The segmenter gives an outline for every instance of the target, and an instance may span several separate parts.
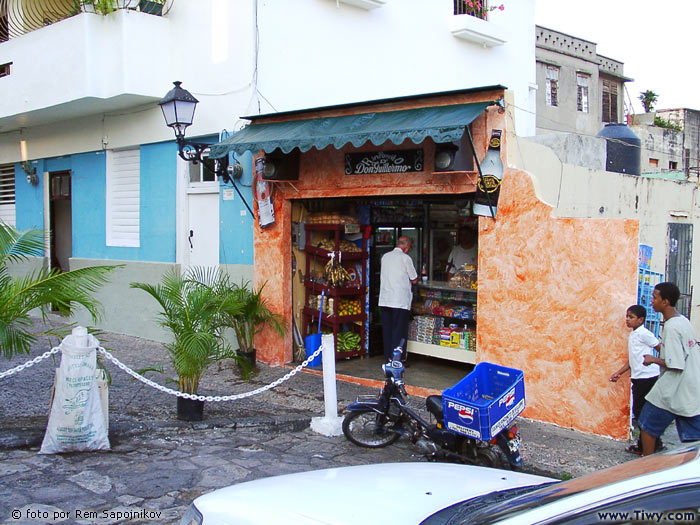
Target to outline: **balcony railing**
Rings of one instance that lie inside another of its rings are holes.
[[[41,0],[0,0],[0,42],[4,42],[84,12],[90,12],[102,15],[107,15],[113,12],[126,9],[139,11],[158,16],[166,15],[175,0],[53,0],[49,2]]]
[[[457,15],[465,14],[477,17],[477,18],[486,19],[486,0],[483,0],[477,4],[479,7],[474,7],[475,3],[473,1],[471,7],[466,0],[454,0],[454,14]]]

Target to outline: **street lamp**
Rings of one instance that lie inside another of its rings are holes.
[[[166,125],[174,130],[176,141],[178,145],[178,154],[184,160],[194,164],[201,163],[226,183],[231,183],[252,217],[254,213],[233,180],[242,176],[243,169],[239,162],[229,166],[228,155],[216,160],[210,159],[202,154],[212,145],[207,143],[185,142],[186,128],[192,124],[196,107],[198,100],[186,90],[181,87],[181,81],[174,81],[174,86],[159,103],[165,119]]]
[[[216,160],[212,160],[202,154],[212,145],[207,143],[185,142],[186,128],[192,124],[196,107],[198,100],[186,90],[181,87],[181,81],[175,81],[174,86],[159,103],[167,125],[173,129],[179,150],[178,154],[184,160],[195,164],[202,163],[217,176],[222,178],[226,182],[233,182],[232,178],[239,178],[242,174],[242,168],[241,164],[228,165],[228,155]]]

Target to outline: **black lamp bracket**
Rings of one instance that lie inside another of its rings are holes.
[[[206,143],[186,142],[182,136],[176,137],[178,148],[178,153],[181,158],[186,161],[195,164],[201,163],[203,165],[226,183],[231,183],[251,215],[254,216],[253,211],[236,185],[234,179],[240,177],[244,171],[239,163],[229,166],[228,155],[218,159],[211,159],[202,155],[206,150],[211,147],[211,144]]]

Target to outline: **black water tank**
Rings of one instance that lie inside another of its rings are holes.
[[[634,175],[640,175],[641,141],[637,136],[626,124],[611,123],[606,125],[596,136],[606,139],[606,170],[609,171],[629,174]]]

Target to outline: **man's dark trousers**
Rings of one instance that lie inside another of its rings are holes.
[[[402,355],[402,360],[406,361],[406,344],[408,332],[409,310],[381,306],[381,319],[383,335],[384,353],[386,360],[391,360],[393,351],[403,340]]]

